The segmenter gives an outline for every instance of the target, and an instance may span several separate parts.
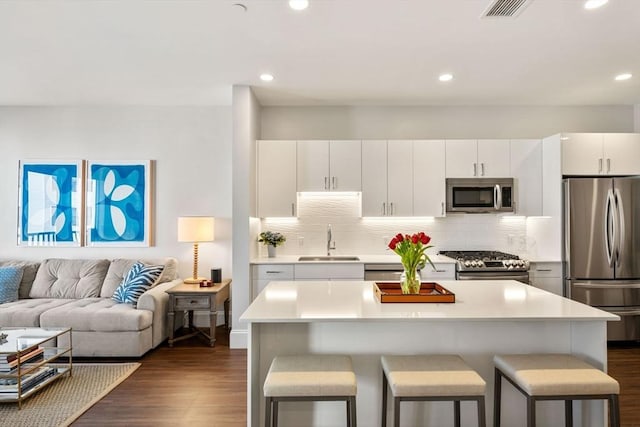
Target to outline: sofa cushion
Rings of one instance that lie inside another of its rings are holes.
[[[100,295],[100,296],[110,298],[114,293],[132,267],[138,260],[132,259],[115,259],[111,261]],[[156,264],[164,264],[164,268],[161,275],[152,286],[171,281],[177,278],[177,259],[173,258],[166,258],[161,261],[148,261],[150,260],[139,261],[147,265]]]
[[[48,298],[41,298],[39,299],[22,299],[2,305],[0,311],[0,324],[4,327],[36,327],[40,326],[40,318],[43,313],[54,308],[63,306],[73,301],[68,299]]]
[[[39,262],[25,261],[8,260],[6,261],[0,261],[0,267],[7,266],[14,266],[21,267],[23,272],[21,281],[19,289],[19,299],[28,298],[34,280],[38,269],[40,264]]]
[[[110,299],[102,298],[86,298],[73,301],[62,307],[54,308],[43,313],[40,320],[42,327],[70,327],[75,331],[96,331],[107,332],[140,331],[150,327],[152,323],[152,311],[136,309],[131,304],[119,304]]]
[[[19,295],[18,291],[23,273],[21,267],[17,267],[0,267],[0,304],[6,303],[18,300]]]
[[[132,267],[120,285],[113,294],[112,298],[115,302],[131,304],[136,308],[139,297],[156,282],[163,270],[164,266],[160,265],[146,265],[140,262],[136,262]]]
[[[48,259],[43,261],[38,271],[29,295],[33,298],[79,298],[98,297],[109,266],[109,261],[104,259],[92,260],[62,259]]]

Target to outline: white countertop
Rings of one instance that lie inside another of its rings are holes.
[[[618,316],[606,312],[516,281],[438,281],[456,296],[456,303],[423,303],[419,304],[397,303],[380,303],[373,294],[373,281],[291,281],[271,282],[258,296],[243,314],[240,320],[259,323],[284,322],[344,321],[375,320],[438,320],[442,321],[471,320],[483,321],[496,320],[504,321],[533,320],[611,321],[620,320]]]
[[[329,263],[331,264],[338,263],[342,264],[346,263],[351,264],[376,263],[395,263],[400,264],[400,257],[396,254],[391,254],[387,255],[353,255],[359,257],[359,261],[298,261],[299,257],[304,256],[316,256],[314,255],[290,255],[278,256],[271,258],[265,257],[255,258],[251,260],[251,264],[290,264],[294,263],[313,264]],[[446,256],[435,254],[428,254],[433,263],[446,263],[455,264],[456,261]],[[334,256],[344,256],[339,253]]]

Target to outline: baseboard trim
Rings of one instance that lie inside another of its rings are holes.
[[[235,349],[246,349],[248,341],[248,330],[242,330],[232,329],[230,336],[230,348]]]

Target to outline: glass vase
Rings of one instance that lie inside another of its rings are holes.
[[[400,281],[401,289],[403,294],[419,294],[421,286],[421,277],[419,271],[416,269],[411,270],[405,268],[400,277]]]

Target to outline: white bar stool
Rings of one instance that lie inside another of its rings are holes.
[[[494,427],[500,427],[501,405],[501,379],[504,377],[522,393],[527,397],[527,426],[532,427],[536,425],[535,403],[539,400],[565,400],[565,426],[573,426],[572,400],[606,399],[609,403],[609,417],[610,427],[620,427],[618,398],[619,392],[619,383],[604,372],[576,357],[568,354],[522,354],[520,355],[494,355],[495,373],[494,398]]]
[[[356,427],[356,394],[357,390],[356,377],[352,367],[352,362],[350,356],[336,355],[296,355],[292,356],[278,356],[274,358],[271,365],[264,384],[264,394],[266,402],[265,427],[277,427],[278,421],[278,403],[284,401],[345,401],[347,412],[347,427]]]
[[[468,366],[459,355],[417,355],[413,356],[382,356],[381,360],[383,372],[382,417],[382,427],[387,427],[387,389],[390,388],[394,401],[394,427],[400,427],[400,401],[454,401],[454,423],[455,427],[460,427],[460,401],[477,401],[478,425],[482,427],[486,427],[485,404],[484,396],[486,387],[486,383],[477,372]]]

